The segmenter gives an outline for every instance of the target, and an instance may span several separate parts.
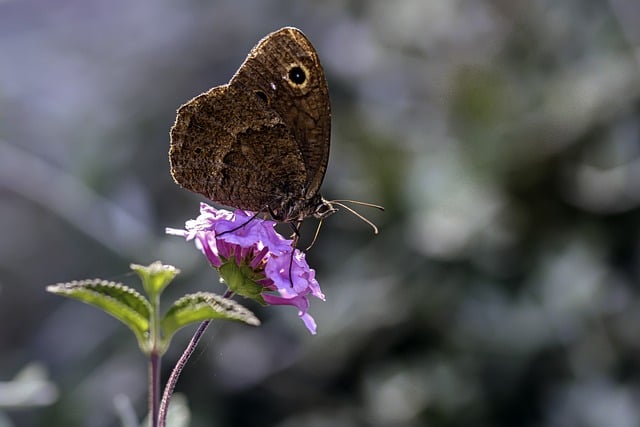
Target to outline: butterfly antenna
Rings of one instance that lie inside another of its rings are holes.
[[[348,200],[344,199],[346,200],[332,200],[331,202],[337,204],[346,208],[347,207],[342,204],[339,203],[350,203],[362,206],[369,207],[377,209],[381,211],[385,210],[383,206],[371,203],[353,200]]]
[[[362,215],[352,208],[343,203],[346,202],[364,206],[378,209],[384,212],[384,207],[377,205],[365,202],[356,201],[350,200],[332,200],[331,203],[335,204],[342,207],[347,210],[366,223],[372,227],[374,231],[374,234],[378,234],[378,229],[376,225],[371,221]]]
[[[317,227],[312,241],[309,246],[305,249],[305,252],[309,250],[314,244],[319,234],[320,229],[323,222],[323,220],[320,220]]]

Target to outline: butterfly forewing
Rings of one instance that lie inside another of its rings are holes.
[[[302,156],[306,170],[307,196],[315,194],[319,189],[325,174],[329,155],[330,139],[330,102],[328,88],[323,69],[315,49],[303,33],[294,28],[284,28],[265,37],[251,52],[230,83],[256,90],[263,91],[267,96],[269,105],[277,112],[289,128],[295,139]]]
[[[284,28],[265,37],[252,50],[228,85],[219,86],[195,98],[180,108],[171,136],[170,160],[174,179],[182,186],[221,204],[254,211],[270,211],[278,220],[293,221],[311,214],[321,199],[318,192],[326,170],[329,153],[330,123],[330,102],[324,73],[315,50],[306,37],[296,28]]]

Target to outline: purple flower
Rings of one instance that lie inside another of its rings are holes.
[[[256,217],[252,212],[239,210],[232,212],[214,208],[204,203],[200,204],[200,214],[196,219],[187,221],[184,230],[167,228],[167,234],[182,236],[189,240],[194,240],[196,246],[216,269],[232,291],[239,294],[270,305],[292,305],[298,309],[298,314],[312,334],[316,334],[316,322],[307,312],[309,305],[308,295],[312,295],[322,300],[325,298],[315,277],[315,271],[307,264],[304,253],[292,247],[292,240],[286,239],[276,232],[274,228],[276,222]]]

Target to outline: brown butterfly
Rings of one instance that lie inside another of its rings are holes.
[[[196,97],[180,107],[175,123],[171,130],[171,144],[169,155],[172,176],[178,184],[215,202],[236,208],[258,212],[267,212],[276,220],[290,223],[295,227],[305,218],[311,216],[321,219],[336,211],[334,203],[356,213],[338,201],[327,201],[320,195],[319,190],[325,174],[329,155],[331,115],[327,82],[315,48],[300,30],[287,26],[264,37],[253,49],[228,84],[218,86]]]

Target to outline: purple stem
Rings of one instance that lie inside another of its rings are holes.
[[[160,405],[159,413],[159,424],[151,424],[154,426],[165,427],[169,403],[178,379],[182,371],[195,349],[205,331],[211,322],[211,320],[206,320],[201,323],[175,366],[166,384]],[[232,296],[234,292],[227,290],[223,296],[224,298],[228,298]]]
[[[152,419],[152,426],[158,426],[158,418],[160,398],[160,357],[156,351],[152,351],[150,355],[149,372],[150,383],[149,398],[149,406]]]
[[[175,366],[166,384],[160,405],[159,416],[159,422],[158,427],[165,427],[168,408],[170,399],[178,379],[182,371],[195,349],[198,343],[211,321],[212,320],[206,320],[201,323],[191,339],[188,345]]]

